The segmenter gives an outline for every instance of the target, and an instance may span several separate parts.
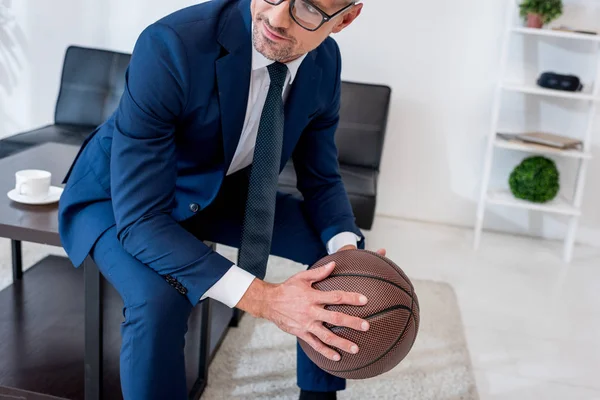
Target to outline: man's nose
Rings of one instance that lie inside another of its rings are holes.
[[[270,25],[276,28],[281,28],[286,29],[290,27],[291,19],[289,13],[289,7],[290,5],[289,0],[283,2],[276,6],[272,6],[268,14],[269,16],[269,21]]]

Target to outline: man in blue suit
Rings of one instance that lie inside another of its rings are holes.
[[[323,322],[367,331],[368,322],[324,309],[327,304],[363,305],[366,299],[358,293],[316,291],[310,286],[332,272],[332,266],[299,273],[280,285],[263,282],[269,253],[310,265],[329,253],[364,247],[364,238],[357,226],[339,173],[334,135],[339,120],[341,59],[337,45],[328,35],[341,31],[359,16],[362,5],[350,0],[212,0],[174,13],[146,27],[137,41],[126,74],[126,85],[117,111],[88,137],[65,179],[66,185],[59,205],[60,233],[64,247],[76,267],[90,254],[107,280],[118,290],[124,302],[124,321],[122,325],[121,382],[125,399],[186,399],[187,394],[184,364],[184,338],[191,309],[208,297],[274,322],[283,330],[302,339],[323,355],[337,361],[342,354],[360,351],[355,345],[325,329]],[[301,399],[334,399],[337,391],[345,388],[345,381],[318,368],[298,346],[297,380]],[[303,200],[276,192],[277,176],[290,158],[294,163]],[[202,243],[202,239],[240,248],[239,267]]]

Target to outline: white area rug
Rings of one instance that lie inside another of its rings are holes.
[[[417,340],[411,352],[399,366],[385,374],[369,380],[348,381],[347,389],[339,394],[338,399],[443,400],[478,399],[476,386],[456,298],[453,289],[445,283],[415,280],[414,284],[421,305],[421,326]],[[296,338],[283,332],[270,322],[244,315],[239,328],[232,328],[223,343],[210,368],[209,383],[202,400],[257,399],[298,399],[299,389],[296,385]],[[274,256],[270,261],[266,280],[270,282],[282,282],[295,273],[302,271],[306,267]],[[219,252],[234,260],[235,250],[219,246]]]
[[[410,354],[398,367],[381,376],[366,381],[348,381],[347,389],[337,397],[341,400],[352,399],[369,400],[373,399],[408,400],[465,400],[478,399],[475,381],[466,344],[460,313],[453,289],[448,284],[429,281],[413,280],[421,305],[421,326],[417,340]],[[210,367],[209,384],[201,400],[257,399],[298,399],[299,389],[296,384],[296,338],[279,330],[274,324],[245,315],[239,327],[231,329]],[[281,282],[306,267],[281,258],[271,257],[266,281]],[[55,247],[23,243],[23,264],[29,266],[50,253],[64,256],[64,250]],[[0,240],[0,289],[11,283],[10,244],[8,240]],[[218,251],[235,261],[235,249],[220,246]]]
[[[448,284],[422,280],[413,280],[421,305],[421,326],[417,340],[410,354],[398,367],[381,376],[366,381],[348,381],[347,389],[337,397],[341,400],[349,399],[432,400],[465,400],[478,399],[477,391],[458,306],[454,291]],[[296,384],[296,338],[279,330],[274,324],[245,315],[239,327],[230,330],[210,368],[209,384],[201,400],[257,399],[298,399],[299,389]],[[281,258],[271,257],[266,281],[281,282],[306,267]],[[55,247],[23,243],[23,263],[27,267],[49,254],[64,255],[64,250]],[[8,240],[0,240],[0,289],[11,283],[10,244]],[[220,246],[218,251],[235,261],[235,249]]]

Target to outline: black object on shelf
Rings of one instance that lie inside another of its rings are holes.
[[[543,72],[540,76],[537,82],[539,86],[550,89],[575,92],[583,90],[583,85],[578,77],[574,75],[568,75],[560,74],[553,72]]]

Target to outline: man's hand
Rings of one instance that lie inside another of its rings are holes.
[[[369,330],[369,323],[365,320],[342,313],[334,312],[325,309],[326,305],[340,304],[359,306],[367,304],[367,298],[359,293],[355,293],[339,291],[321,291],[313,288],[312,284],[328,277],[335,268],[333,262],[322,267],[300,272],[281,284],[271,284],[255,279],[237,307],[258,317],[266,319],[274,323],[282,330],[304,340],[317,351],[331,360],[338,361],[340,356],[331,346],[353,354],[359,351],[357,345],[336,335],[324,326],[323,321],[336,326],[342,326],[361,331]]]
[[[236,307],[258,318],[263,318],[275,323],[280,329],[304,340],[317,351],[326,357],[335,361],[339,360],[339,354],[328,346],[335,347],[349,353],[356,353],[359,349],[355,344],[336,335],[324,326],[322,322],[327,322],[335,326],[345,326],[356,330],[367,331],[370,324],[365,320],[344,314],[325,310],[325,306],[329,304],[343,304],[359,306],[366,304],[366,297],[361,301],[362,294],[339,291],[331,291],[325,292],[313,288],[312,284],[328,277],[334,269],[335,263],[333,262],[322,267],[301,272],[293,276],[281,284],[271,284],[258,279],[254,280]],[[358,248],[355,246],[350,245],[340,248],[337,252]],[[383,256],[387,255],[385,249],[380,249],[376,252]]]
[[[357,247],[353,245],[346,245],[338,250],[338,252],[346,250],[357,249]],[[386,250],[384,249],[380,249],[376,251],[376,252],[382,256],[386,257]]]

